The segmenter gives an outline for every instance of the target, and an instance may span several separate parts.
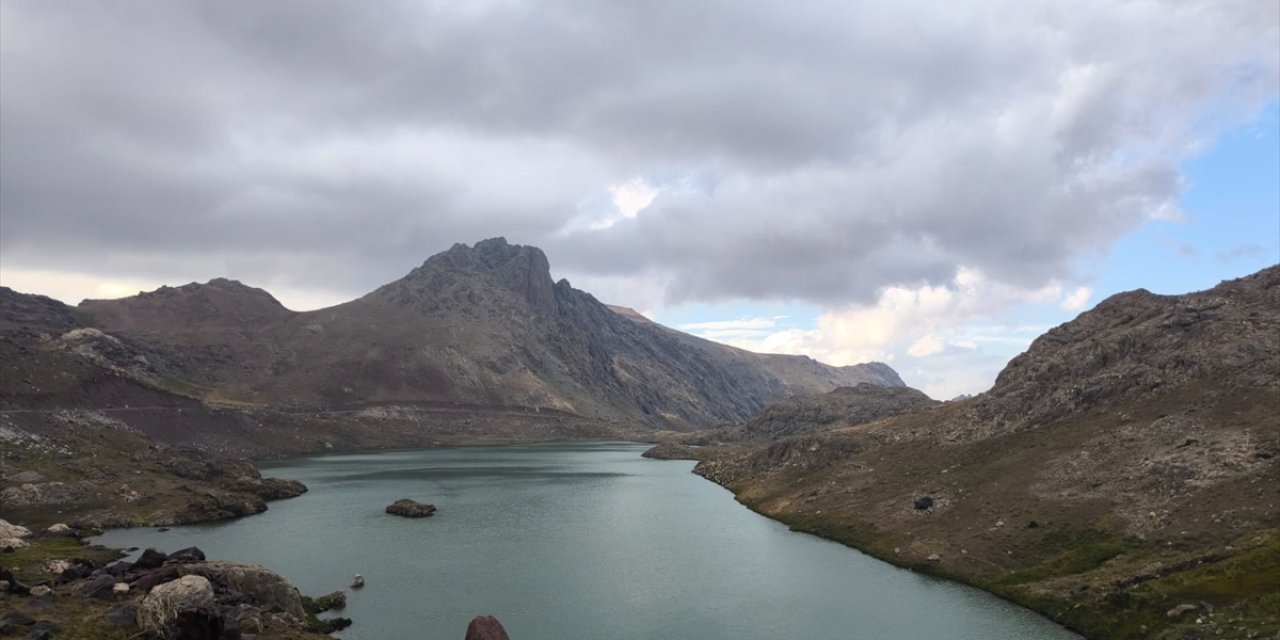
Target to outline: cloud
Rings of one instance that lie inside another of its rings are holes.
[[[769,329],[766,322],[739,321],[698,323],[712,328],[750,326],[753,332],[732,336],[727,342],[753,351],[807,355],[835,365],[848,365],[877,360],[893,365],[908,382],[936,398],[948,399],[965,392],[971,394],[986,390],[1009,359],[1029,346],[1033,339],[1049,328],[1043,325],[1007,325],[994,321],[1014,311],[1040,309],[1057,316],[1057,309],[1081,309],[1093,291],[1083,286],[1064,294],[1062,283],[1055,281],[1035,289],[1017,288],[998,282],[975,270],[961,269],[946,284],[888,288],[882,291],[873,304],[829,310],[820,316],[814,329],[786,328]]]
[[[1073,312],[1077,312],[1083,310],[1087,305],[1093,290],[1083,286],[1078,288],[1063,298],[1059,305],[1064,311]]]
[[[346,299],[389,281],[452,243],[499,235],[547,249],[556,272],[607,285],[607,299],[637,307],[744,298],[812,302],[843,318],[852,304],[877,309],[900,290],[928,299],[964,291],[956,273],[980,272],[988,285],[1034,292],[1070,280],[1071,264],[1150,220],[1179,218],[1180,164],[1227,127],[1250,120],[1279,91],[1280,10],[1271,2],[998,1],[978,9],[967,4],[829,2],[790,6],[753,2],[574,3],[508,0],[464,3],[172,3],[145,8],[85,2],[0,2],[0,267],[81,275],[110,281],[173,282],[228,276],[328,299]],[[849,353],[875,350],[870,336],[840,347]],[[846,320],[885,334],[873,317],[852,315]]]
[[[775,318],[751,318],[742,319],[685,323],[676,327],[682,330],[691,332],[725,330],[756,330],[774,328],[777,323]]]

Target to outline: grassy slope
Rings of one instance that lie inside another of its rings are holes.
[[[1280,630],[1280,490],[1276,480],[1276,390],[1187,389],[1129,407],[1125,413],[1096,413],[1036,429],[955,445],[942,445],[925,438],[893,438],[892,433],[926,432],[929,424],[965,407],[954,405],[831,434],[784,441],[763,449],[722,453],[698,467],[700,473],[731,488],[746,506],[803,530],[848,544],[888,561],[973,584],[1038,610],[1092,638],[1248,637],[1249,633],[1273,634]],[[1155,427],[1171,417],[1195,424],[1163,434]],[[938,504],[930,511],[916,511],[912,501],[919,495],[932,495]],[[1202,607],[1173,621],[1165,613],[1184,602]]]

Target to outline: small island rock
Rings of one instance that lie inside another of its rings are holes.
[[[436,510],[435,505],[420,503],[410,499],[399,499],[392,504],[386,507],[386,513],[411,518],[419,518],[431,516]]]

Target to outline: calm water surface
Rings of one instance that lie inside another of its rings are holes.
[[[302,480],[311,491],[299,498],[271,503],[268,513],[225,523],[156,530],[114,530],[98,540],[113,546],[154,546],[165,551],[196,544],[211,558],[264,564],[284,575],[310,596],[346,588],[353,574],[364,574],[368,586],[350,594],[345,615],[356,622],[340,636],[354,640],[415,639],[461,640],[470,618],[483,613],[497,616],[515,640],[779,640],[1053,640],[1079,637],[1035,614],[977,590],[899,569],[842,546],[796,532],[738,505],[729,492],[690,473],[693,462],[641,459],[645,444],[599,443],[425,450],[315,457],[262,465],[265,474]],[[383,514],[384,506],[403,496],[433,503],[441,510],[431,519],[409,520]]]

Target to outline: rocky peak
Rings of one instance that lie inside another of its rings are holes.
[[[454,294],[459,287],[464,288],[487,281],[516,294],[526,301],[534,311],[547,315],[554,314],[556,307],[553,282],[550,275],[549,262],[542,250],[535,247],[508,243],[505,238],[497,237],[477,242],[473,247],[460,243],[453,245],[449,250],[431,257],[404,278],[383,288],[398,300],[418,299],[434,305],[448,299],[447,292]],[[405,292],[413,292],[411,296],[405,297]]]
[[[1140,290],[1113,295],[1085,313],[1037,338],[1026,352],[1014,358],[999,375],[991,391],[983,397],[980,408],[999,421],[1017,427],[1129,399],[1194,381],[1212,378],[1231,386],[1254,387],[1272,385],[1280,378],[1280,326],[1275,311],[1280,308],[1280,266],[1274,266],[1246,277],[1222,283],[1210,290],[1171,297]]]
[[[163,286],[155,290],[116,300],[84,300],[77,307],[106,326],[123,329],[139,329],[156,322],[212,322],[228,325],[249,325],[274,321],[288,317],[293,314],[269,293],[262,289],[248,286],[238,281],[225,278],[216,278],[204,283],[191,283],[177,287]]]

